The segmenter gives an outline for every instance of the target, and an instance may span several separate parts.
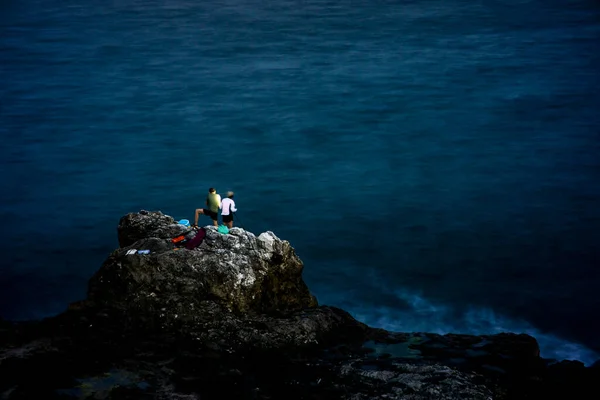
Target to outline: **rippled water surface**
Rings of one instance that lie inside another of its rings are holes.
[[[11,0],[0,3],[0,161],[2,168],[0,314],[6,318],[35,318],[54,314],[85,295],[87,281],[116,245],[116,226],[121,215],[142,209],[159,210],[176,218],[193,218],[193,210],[202,204],[207,187],[236,191],[241,225],[257,233],[268,230],[291,242],[305,263],[304,278],[321,303],[341,306],[366,323],[396,330],[475,333],[528,332],[538,337],[544,357],[577,358],[590,363],[599,357],[600,265],[600,94],[600,6],[594,1],[439,0],[421,1],[139,1]]]

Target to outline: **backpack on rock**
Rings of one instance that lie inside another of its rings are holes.
[[[206,236],[206,231],[204,227],[200,227],[202,228],[199,228],[196,235],[185,244],[186,249],[191,250],[199,246],[203,241]]]

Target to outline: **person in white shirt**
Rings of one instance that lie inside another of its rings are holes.
[[[223,223],[230,229],[233,227],[233,220],[234,214],[237,210],[233,199],[234,197],[234,192],[230,191],[227,194],[227,198],[223,199],[221,203],[221,214]]]

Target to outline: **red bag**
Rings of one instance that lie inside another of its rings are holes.
[[[174,243],[177,243],[185,240],[185,236],[183,235],[177,237],[170,240]]]

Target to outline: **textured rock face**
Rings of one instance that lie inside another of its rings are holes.
[[[290,244],[268,231],[259,235],[235,228],[226,236],[207,226],[207,239],[195,250],[176,249],[170,239],[181,234],[193,234],[163,213],[144,211],[123,216],[118,227],[120,245],[90,280],[87,299],[71,305],[67,311],[49,319],[18,324],[0,319],[0,399],[268,399],[416,399],[504,399],[599,398],[600,368],[586,368],[578,362],[550,363],[540,358],[536,340],[528,335],[504,334],[486,336],[397,333],[367,327],[339,308],[318,305],[301,278],[303,266]],[[126,255],[131,249],[147,249],[151,253]]]
[[[122,218],[118,227],[121,248],[114,251],[90,281],[88,295],[89,301],[135,312],[145,312],[164,309],[165,313],[175,313],[181,318],[196,316],[199,305],[206,300],[214,301],[234,312],[286,312],[317,306],[317,301],[310,293],[302,278],[303,264],[287,241],[283,241],[270,232],[263,233],[258,236],[239,228],[234,228],[226,235],[217,232],[215,227],[206,227],[207,235],[202,244],[193,250],[175,248],[171,240],[175,236],[190,231],[171,218],[155,212],[130,214]],[[150,250],[150,254],[126,254],[129,249],[141,249]]]
[[[352,399],[417,399],[453,400],[458,399],[489,400],[493,398],[493,392],[484,385],[477,382],[477,376],[473,374],[466,374],[442,365],[418,365],[400,362],[376,363],[361,360],[348,363],[341,367],[340,374],[351,379],[356,382],[362,382],[368,386],[383,386],[387,389],[382,393],[353,393]]]
[[[150,237],[154,237],[162,239],[169,239],[181,232],[184,227],[178,224],[172,217],[165,215],[160,212],[150,212],[143,210],[138,213],[130,213],[122,217],[119,222],[118,229],[118,238],[120,247],[127,247],[140,240]]]

